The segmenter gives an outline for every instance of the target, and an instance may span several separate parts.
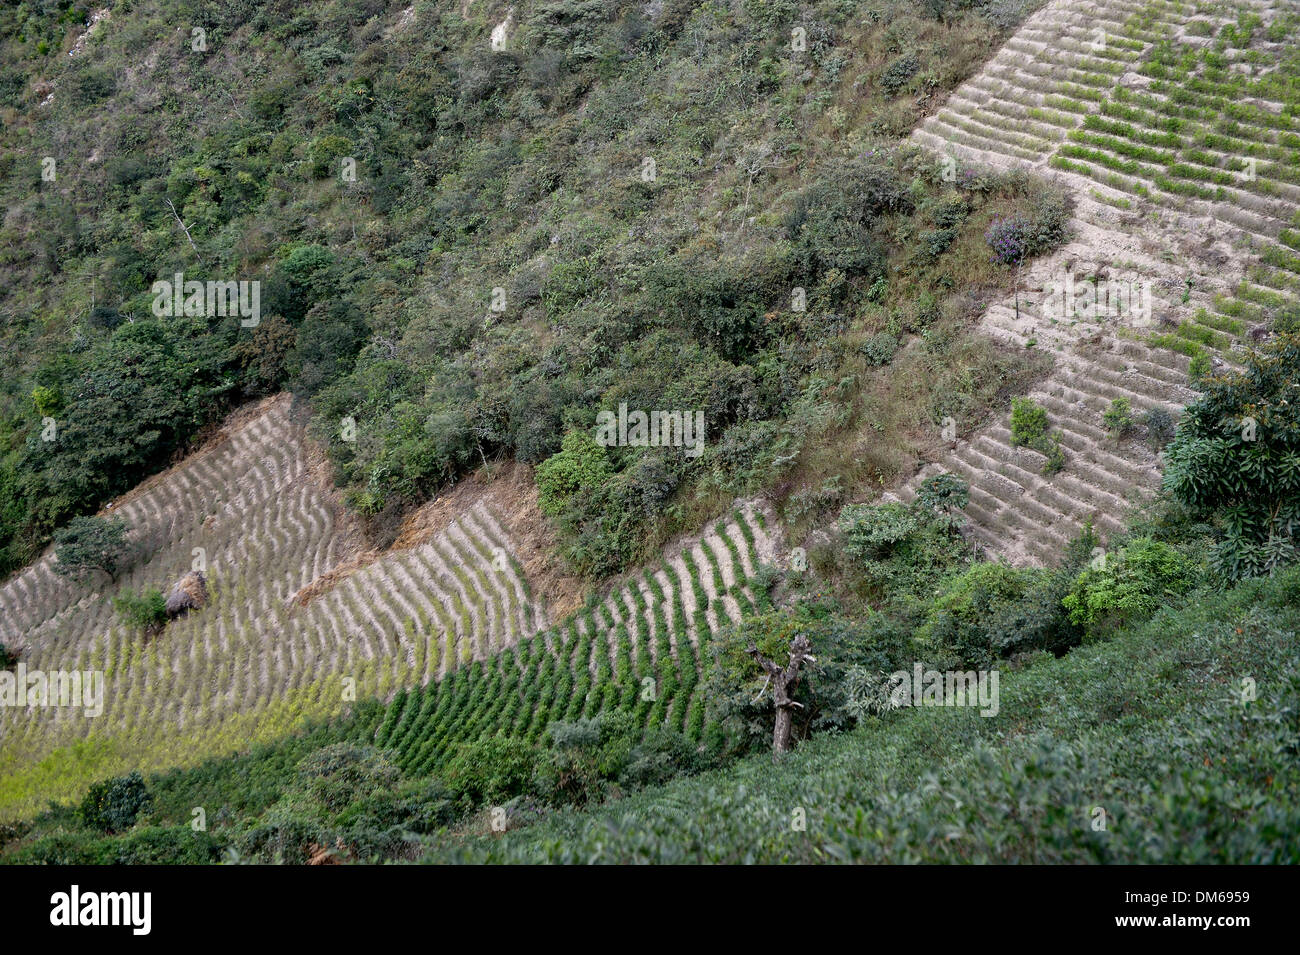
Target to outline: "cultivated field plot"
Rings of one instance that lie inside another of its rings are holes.
[[[621,658],[672,662],[682,674],[663,691],[673,719],[683,718],[693,685],[695,642],[727,619],[736,619],[753,596],[746,583],[774,553],[756,504],[686,546],[684,551],[551,632],[545,608],[533,598],[504,523],[482,501],[463,511],[429,539],[408,549],[390,551],[304,601],[296,598],[307,585],[345,564],[351,550],[327,497],[310,475],[301,427],[284,396],[268,402],[222,440],[124,498],[113,512],[125,518],[143,553],[149,555],[111,587],[80,586],[54,574],[51,554],[0,587],[0,629],[28,646],[23,661],[28,671],[103,671],[103,713],[91,718],[77,707],[0,707],[0,814],[8,816],[43,807],[48,800],[76,795],[88,782],[117,772],[182,766],[281,737],[312,719],[338,715],[352,702],[421,686],[545,632],[520,658],[531,660],[542,645],[574,661],[579,644],[587,646],[594,689],[588,705],[581,680],[563,694],[565,709],[604,705],[600,649],[616,669]],[[121,627],[112,608],[113,595],[169,584],[201,559],[206,565],[210,602],[150,639]],[[402,734],[405,746],[447,746],[472,726],[462,721]]]
[[[549,722],[591,717],[616,710],[628,712],[642,729],[668,726],[699,742],[705,733],[707,716],[701,688],[708,671],[709,644],[720,627],[754,610],[755,595],[751,582],[762,566],[778,563],[770,515],[760,502],[744,502],[728,521],[719,521],[699,538],[684,542],[682,548],[579,611],[561,625],[501,653],[492,662],[465,668],[420,691],[397,694],[376,734],[376,745],[396,751],[398,764],[412,775],[436,771],[461,743],[496,735],[537,743]]]
[[[966,163],[1025,169],[1059,180],[1075,196],[1074,238],[1065,248],[1034,263],[1021,281],[1021,296],[993,304],[982,319],[985,331],[1017,345],[1051,350],[1056,369],[1030,396],[1049,413],[1066,455],[1065,469],[1050,477],[1042,475],[1043,454],[1011,445],[1005,420],[953,445],[937,462],[926,466],[899,494],[906,500],[930,474],[950,470],[971,481],[970,529],[992,552],[1021,563],[1050,563],[1089,518],[1103,535],[1121,530],[1125,510],[1159,483],[1160,456],[1142,441],[1109,436],[1101,416],[1115,398],[1127,398],[1136,414],[1158,406],[1175,413],[1192,398],[1188,372],[1192,359],[1231,365],[1300,295],[1300,6],[1292,2],[1175,2],[1171,0],[1055,0],[1030,18],[979,74],[959,89],[911,135],[913,142],[955,160],[956,176]],[[1151,309],[1122,307],[1068,315],[1044,293],[1067,278],[1082,287],[1152,290]]]

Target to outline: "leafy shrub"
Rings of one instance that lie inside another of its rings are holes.
[[[852,504],[842,507],[836,525],[839,545],[852,560],[839,571],[848,575],[855,590],[877,602],[897,600],[905,595],[920,593],[955,565],[969,559],[970,548],[956,532],[958,522],[942,512],[933,510],[918,500],[911,505],[889,502],[879,505]]]
[[[138,630],[150,635],[158,633],[166,624],[168,619],[165,596],[157,589],[147,589],[138,595],[127,593],[114,598],[113,605],[119,619],[124,626],[132,630]]]
[[[1135,426],[1130,400],[1126,397],[1117,397],[1112,402],[1110,406],[1103,414],[1103,420],[1109,433],[1116,437],[1122,437],[1132,431]]]
[[[631,714],[625,711],[609,711],[587,719],[554,722],[546,730],[552,741],[552,748],[540,763],[537,772],[538,787],[542,795],[555,802],[581,805],[590,802],[599,802],[614,791],[613,784],[627,768],[635,736],[640,735]]]
[[[1060,569],[1032,578],[1019,598],[999,604],[982,624],[982,635],[971,633],[965,636],[965,648],[974,660],[987,653],[994,657],[1005,658],[1037,651],[1044,651],[1059,656],[1080,643],[1084,635],[1083,629],[1071,621],[1062,604],[1063,599],[1072,586],[1074,575],[1067,570]],[[963,648],[962,643],[954,643],[960,652]]]
[[[883,71],[880,78],[880,86],[888,95],[893,96],[900,92],[910,78],[915,75],[919,68],[919,61],[915,53],[907,52],[894,59]]]
[[[310,145],[309,152],[312,175],[317,178],[323,178],[339,172],[338,161],[343,157],[354,155],[354,146],[345,136],[330,134],[319,138]]]
[[[1068,200],[1064,194],[1051,190],[1038,190],[1033,196],[1033,214],[1022,214],[1006,217],[994,217],[985,233],[985,240],[993,254],[994,261],[1007,265],[1020,263],[1026,258],[1039,255],[1059,246],[1068,236],[1069,211]]]
[[[889,556],[897,546],[908,540],[924,523],[924,518],[914,509],[898,502],[888,502],[880,505],[850,504],[841,509],[836,528],[843,536],[845,552],[850,556],[865,560],[879,560]]]
[[[1028,253],[1028,242],[1027,238],[1030,228],[1030,221],[1022,215],[1008,218],[995,218],[990,224],[985,234],[985,240],[993,253],[994,260],[1003,264],[1014,264],[1023,260]]]
[[[463,808],[470,808],[486,805],[497,805],[530,791],[538,759],[538,750],[524,742],[500,737],[491,737],[461,744],[448,763],[444,775],[445,782]]]
[[[1046,435],[1049,422],[1046,410],[1027,397],[1017,397],[1012,399],[1010,425],[1011,436],[1013,445],[1035,447]]]
[[[1061,433],[1058,429],[1036,443],[1034,447],[1045,455],[1045,460],[1042,467],[1042,474],[1051,475],[1057,473],[1063,469],[1066,463],[1065,454],[1061,441]]]
[[[964,196],[954,195],[946,198],[935,207],[933,216],[937,229],[946,230],[963,223],[970,213],[970,204]]]
[[[313,815],[334,817],[356,803],[391,791],[401,779],[401,771],[389,762],[384,755],[372,747],[343,742],[324,747],[305,758],[298,765],[290,800],[300,806],[310,806]]]
[[[835,164],[820,181],[798,193],[785,222],[786,234],[797,245],[805,272],[818,273],[834,268],[852,276],[862,275],[871,281],[884,274],[886,256],[882,239],[872,231],[879,217],[890,213],[910,210],[912,203],[905,183],[897,171],[888,164],[867,159],[855,159]]]
[[[1078,575],[1070,591],[1061,601],[1069,613],[1071,622],[1084,627],[1090,636],[1120,627],[1151,614],[1173,597],[1183,594],[1196,583],[1196,568],[1190,561],[1169,545],[1149,538],[1136,538],[1128,543],[1116,556],[1105,559],[1102,567],[1090,567]]]
[[[898,337],[888,332],[879,332],[872,335],[863,342],[859,348],[860,352],[872,366],[882,366],[889,363],[893,358],[900,344]]]
[[[1046,410],[1027,397],[1012,398],[1012,407],[1010,423],[1012,445],[1029,447],[1043,454],[1045,458],[1042,468],[1043,474],[1050,475],[1058,472],[1065,466],[1065,454],[1061,442],[1061,433],[1057,431],[1048,432],[1049,419]]]
[[[564,439],[561,451],[545,460],[536,469],[535,478],[539,491],[539,506],[544,513],[557,517],[568,509],[576,496],[591,492],[603,484],[610,476],[611,471],[606,450],[585,432],[572,431]]]
[[[961,516],[953,513],[965,507],[969,500],[969,486],[966,481],[951,473],[946,473],[933,476],[925,480],[917,490],[917,500],[921,506],[933,512],[949,525],[954,526],[961,522]]]
[[[1222,522],[1222,540],[1210,558],[1217,571],[1230,580],[1271,573],[1281,565],[1297,560],[1296,535],[1300,528],[1300,401],[1296,401],[1296,381],[1300,373],[1300,335],[1281,336],[1250,355],[1243,372],[1210,379],[1202,396],[1186,409],[1173,441],[1166,450],[1165,488],[1197,516],[1217,518]]]
[[[44,386],[38,386],[33,389],[31,396],[38,415],[49,416],[56,414],[63,407],[63,398],[57,389]]]
[[[1202,350],[1198,350],[1192,357],[1189,363],[1188,374],[1189,382],[1194,386],[1198,386],[1210,373],[1212,369],[1209,355]]]
[[[1176,419],[1166,408],[1157,405],[1148,410],[1143,419],[1143,424],[1146,430],[1148,442],[1153,450],[1158,452],[1164,448],[1174,436],[1176,425]]]
[[[134,771],[129,774],[93,784],[82,801],[79,812],[82,822],[87,826],[101,831],[115,833],[124,831],[134,825],[138,816],[150,806],[152,798],[139,771]]]
[[[998,615],[1019,602],[1044,575],[1041,571],[1014,568],[1001,563],[978,563],[944,583],[931,605],[923,624],[916,633],[916,640],[936,652],[951,650],[964,665],[988,666],[1007,648],[995,630],[991,631],[989,625]]]
[[[627,789],[663,784],[674,778],[700,771],[707,763],[707,759],[687,736],[674,729],[661,726],[649,729],[642,740],[631,748],[626,765],[620,777],[620,783]]]

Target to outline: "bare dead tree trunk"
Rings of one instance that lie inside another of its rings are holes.
[[[188,228],[179,215],[171,199],[166,197],[165,201],[172,213],[173,217],[184,233],[196,256],[199,260],[200,264],[203,264],[202,257],[190,233]]]
[[[1023,252],[1017,263],[1015,278],[1014,292],[1015,304],[1015,318],[1018,326],[1020,316],[1019,305],[1019,287],[1020,283],[1021,269],[1023,262]]]
[[[811,645],[806,636],[800,633],[792,640],[789,663],[784,669],[761,654],[753,643],[746,651],[768,674],[776,710],[773,739],[773,755],[775,760],[790,749],[794,710],[802,706],[792,698],[801,678],[800,667],[807,662],[815,662],[816,658],[810,654]]]

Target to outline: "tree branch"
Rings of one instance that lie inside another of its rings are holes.
[[[177,223],[180,226],[200,263],[203,264],[202,257],[187,227],[179,215],[172,201],[169,197],[164,199]]]

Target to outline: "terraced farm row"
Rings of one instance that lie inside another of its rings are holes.
[[[700,741],[705,731],[707,715],[700,688],[707,675],[710,642],[721,626],[753,610],[755,598],[752,582],[760,566],[775,561],[773,538],[763,508],[751,503],[685,548],[574,615],[563,624],[423,688],[396,694],[376,734],[377,745],[396,751],[399,764],[414,775],[436,771],[462,743],[496,735],[534,743],[553,720],[585,718],[616,710],[629,711],[642,728],[669,727]]]
[[[0,810],[31,806],[77,791],[88,779],[128,767],[151,768],[185,764],[292,731],[306,720],[340,713],[349,701],[434,679],[468,659],[483,658],[534,633],[546,624],[545,609],[531,599],[508,533],[485,506],[472,509],[421,546],[391,554],[352,574],[303,607],[291,598],[344,560],[353,549],[326,496],[309,475],[301,431],[286,397],[267,405],[220,442],[144,486],[114,508],[148,557],[113,584],[77,585],[55,574],[49,555],[0,587],[0,628],[4,639],[27,645],[23,660],[29,671],[103,671],[105,683],[103,713],[93,718],[74,708],[37,706],[0,708]],[[201,611],[173,621],[161,635],[150,640],[119,625],[111,597],[166,585],[197,564],[207,571],[210,601]]]
[[[575,640],[586,643],[592,681],[603,691],[607,681],[597,662],[601,646],[617,671],[620,652],[638,663],[672,659],[681,675],[663,686],[665,705],[686,706],[695,684],[697,641],[740,614],[752,598],[747,584],[773,547],[766,531],[740,518],[692,543],[687,550],[554,631],[520,564],[509,528],[481,499],[420,545],[388,553],[323,588],[307,586],[343,563],[352,550],[324,492],[310,479],[301,430],[286,398],[270,403],[221,442],[145,486],[115,508],[150,557],[111,586],[81,586],[54,574],[50,555],[0,587],[0,628],[6,641],[25,642],[28,671],[101,671],[104,676],[103,714],[91,717],[75,707],[0,707],[0,814],[5,816],[75,794],[91,781],[120,771],[180,766],[289,734],[307,721],[339,714],[352,702],[448,680],[444,696],[471,684],[460,672],[481,673],[549,651],[574,659]],[[176,620],[151,640],[121,626],[112,609],[113,595],[169,584],[201,558],[208,578],[209,602],[202,610]]]
[[[1161,459],[1142,440],[1111,438],[1101,417],[1115,398],[1126,398],[1138,414],[1159,406],[1175,415],[1193,396],[1190,362],[1232,365],[1300,302],[1300,46],[1300,7],[1293,3],[1219,3],[1166,0],[1055,1],[1038,10],[986,66],[913,133],[912,142],[963,163],[1027,170],[1057,180],[1075,199],[1070,243],[1026,269],[1019,296],[989,305],[980,327],[1013,346],[1047,349],[1056,367],[1030,396],[1047,411],[1065,452],[1065,469],[1045,476],[1043,454],[1012,445],[1005,418],[953,442],[895,495],[909,500],[922,480],[943,470],[961,474],[971,483],[970,530],[990,552],[1020,563],[1049,564],[1088,519],[1105,536],[1121,529],[1125,511],[1159,485]],[[1069,279],[1084,289],[1151,289],[1151,308],[1118,307],[1068,315],[1047,293]]]

